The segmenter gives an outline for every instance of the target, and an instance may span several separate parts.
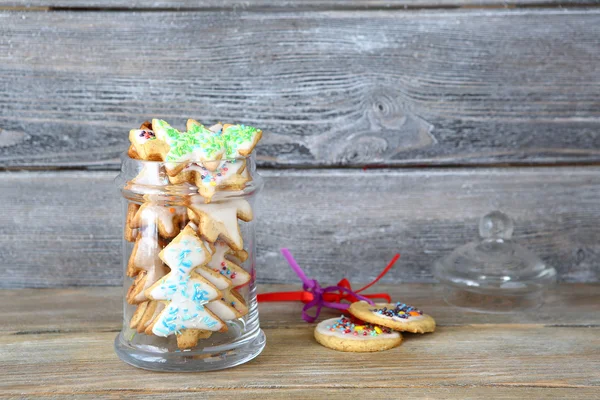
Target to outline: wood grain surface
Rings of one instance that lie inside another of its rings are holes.
[[[95,9],[110,10],[190,10],[194,11],[221,10],[232,10],[241,11],[256,10],[260,11],[301,10],[349,10],[378,9],[391,10],[396,9],[409,10],[413,9],[458,8],[480,8],[541,7],[571,7],[594,6],[598,4],[596,0],[202,0],[198,1],[186,0],[164,0],[148,2],[140,0],[1,0],[0,9],[14,9],[35,11],[48,10],[91,10]]]
[[[122,398],[159,399],[217,399],[222,400],[226,395],[227,399],[253,400],[274,399],[295,399],[299,400],[332,399],[347,400],[350,394],[359,398],[395,399],[396,395],[406,396],[412,399],[454,399],[458,400],[479,399],[483,398],[492,400],[499,399],[561,399],[588,400],[597,396],[598,388],[575,387],[571,388],[549,387],[498,386],[482,387],[467,386],[459,389],[452,387],[437,387],[433,388],[429,385],[420,387],[369,388],[343,387],[327,388],[303,387],[293,388],[274,386],[270,388],[262,388],[208,389],[195,387],[172,390],[150,389],[152,390],[134,389],[76,391],[75,398],[80,399],[96,399],[101,398],[118,399]],[[71,397],[71,391],[64,393],[51,390],[47,392],[40,390],[34,393],[26,392],[28,398],[43,399],[53,399]],[[18,396],[4,396],[0,394],[0,398],[13,398]]]
[[[396,398],[399,394],[417,398],[548,398],[591,399],[600,395],[600,299],[597,285],[560,285],[540,311],[509,316],[471,313],[441,305],[439,286],[420,284],[376,287],[421,308],[439,320],[438,330],[430,335],[406,335],[404,343],[396,349],[374,354],[339,353],[319,346],[312,337],[313,325],[300,322],[299,304],[261,304],[260,313],[267,339],[265,351],[252,362],[229,370],[199,374],[153,373],[136,369],[119,361],[112,349],[113,338],[120,328],[120,288],[83,288],[0,291],[3,302],[0,314],[4,322],[0,336],[0,361],[4,367],[0,379],[0,397],[57,398],[72,396],[80,398],[149,397],[176,398],[191,397],[214,398],[225,395],[229,398],[299,398],[377,396],[383,398]],[[65,327],[52,331],[40,331],[42,320],[55,327],[65,320]],[[261,290],[281,290],[289,287],[263,286]],[[582,327],[578,318],[587,314],[586,326]],[[334,314],[328,311],[323,318]]]
[[[268,12],[130,12],[122,11],[0,12],[0,167],[89,166],[115,168],[118,154],[127,146],[126,131],[153,115],[183,126],[185,118],[194,117],[202,121],[239,120],[264,128],[265,137],[257,152],[263,166],[355,166],[377,164],[394,166],[589,163],[600,162],[600,109],[597,98],[600,87],[600,9],[537,9],[525,10],[471,10]]]
[[[390,170],[264,171],[266,185],[258,205],[258,280],[267,283],[287,283],[298,281],[279,253],[280,247],[288,247],[309,275],[325,283],[334,283],[346,275],[356,282],[367,282],[374,278],[397,251],[403,255],[397,265],[383,280],[390,282],[431,282],[433,262],[460,245],[476,239],[478,219],[490,210],[501,209],[515,219],[515,239],[541,256],[543,260],[556,268],[562,281],[582,282],[600,280],[599,255],[600,167],[580,168],[528,168],[459,170],[445,169],[432,171]],[[47,287],[77,285],[119,285],[121,278],[121,217],[120,196],[113,183],[116,172],[7,172],[0,174],[0,204],[4,205],[0,218],[0,285],[4,287]]]

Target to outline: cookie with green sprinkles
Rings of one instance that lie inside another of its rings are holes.
[[[436,324],[434,319],[420,310],[416,308],[400,302],[396,303],[378,303],[373,306],[364,301],[360,301],[351,304],[348,310],[352,315],[361,320],[390,328],[396,331],[416,333],[429,333],[435,330]]]
[[[224,124],[222,130],[221,135],[225,148],[225,155],[228,159],[249,156],[262,136],[262,131],[259,129],[241,124],[241,125]]]
[[[324,346],[338,351],[349,352],[374,352],[386,350],[396,347],[402,342],[402,335],[388,328],[367,323],[363,324],[355,324],[348,317],[343,316],[329,319],[323,321],[316,326],[314,333],[315,338],[317,342]]]
[[[166,121],[158,119],[152,119],[152,125],[156,139],[165,142],[168,146],[168,151],[163,154],[163,160],[170,164],[167,167],[167,173],[171,176],[178,174],[188,161],[208,162],[221,160],[225,152],[225,147],[221,135],[216,134],[201,124],[193,120],[188,120],[186,125],[187,131],[182,132],[169,125]]]

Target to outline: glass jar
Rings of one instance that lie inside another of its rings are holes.
[[[265,346],[265,337],[259,325],[255,280],[255,226],[254,203],[263,183],[256,171],[254,154],[244,158],[197,163],[170,163],[137,160],[123,154],[120,174],[115,180],[123,196],[123,223],[124,313],[123,328],[115,340],[115,351],[123,361],[140,368],[165,371],[205,371],[233,367],[255,358]]]

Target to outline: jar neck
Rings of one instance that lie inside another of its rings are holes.
[[[121,191],[123,197],[130,201],[139,202],[150,201],[167,205],[186,205],[190,200],[198,201],[198,197],[202,197],[204,202],[220,202],[238,198],[245,198],[255,196],[262,188],[263,184],[262,177],[257,173],[254,153],[245,158],[204,161],[191,161],[180,163],[138,160],[130,158],[127,154],[123,154],[120,173],[115,182]]]

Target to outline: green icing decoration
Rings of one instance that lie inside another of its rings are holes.
[[[224,130],[221,136],[225,144],[226,158],[232,158],[238,156],[237,152],[238,148],[244,145],[250,144],[254,142],[256,135],[260,130],[250,126],[240,125],[233,125]]]
[[[170,150],[166,157],[166,161],[179,161],[186,155],[198,150],[202,152],[204,156],[207,160],[215,159],[217,154],[223,150],[224,146],[221,138],[200,124],[195,124],[186,132],[181,132],[176,129],[171,127],[166,121],[159,120],[158,128],[163,130],[166,136],[166,142],[170,145]]]
[[[220,153],[224,152],[226,158],[234,158],[239,157],[238,149],[253,143],[259,130],[253,127],[242,125],[234,125],[230,126],[224,131],[215,133],[200,124],[193,124],[187,132],[181,132],[170,126],[165,120],[156,120],[155,133],[159,133],[160,139],[165,140],[170,147],[170,151],[166,154],[166,161],[170,161],[175,162],[180,161],[187,155],[199,150],[206,160],[215,160]]]

